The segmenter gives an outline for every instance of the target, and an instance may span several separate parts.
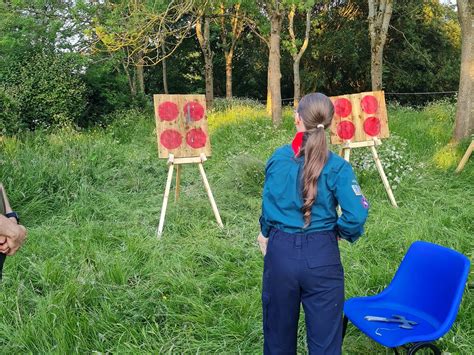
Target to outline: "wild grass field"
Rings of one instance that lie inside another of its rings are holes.
[[[181,198],[177,203],[170,199],[163,238],[157,241],[156,234],[167,171],[166,162],[158,159],[153,113],[122,112],[108,128],[78,132],[67,128],[53,133],[40,132],[0,138],[0,179],[8,189],[12,205],[20,214],[29,231],[28,241],[17,255],[7,258],[0,296],[0,353],[243,353],[257,354],[262,352],[261,307],[260,292],[263,261],[256,244],[265,161],[276,147],[291,141],[293,134],[292,110],[286,110],[282,127],[274,130],[262,107],[235,106],[209,113],[213,155],[204,165],[226,228],[220,230],[216,224],[196,166],[187,166],[183,168]],[[474,210],[474,163],[472,159],[460,175],[453,172],[468,142],[456,147],[449,145],[454,116],[454,106],[447,103],[435,103],[423,109],[390,106],[389,116],[392,138],[385,140],[380,150],[400,208],[391,207],[382,184],[365,149],[353,153],[353,160],[362,188],[372,206],[364,235],[356,244],[340,243],[346,275],[346,297],[377,294],[388,284],[410,244],[416,240],[426,240],[456,249],[474,260],[473,224]],[[474,354],[474,276],[471,272],[457,319],[452,329],[438,343],[443,351],[455,354]],[[378,354],[391,353],[349,326],[343,349],[346,354]],[[304,323],[301,318],[299,352],[305,353]]]

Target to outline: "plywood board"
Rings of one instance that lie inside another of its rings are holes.
[[[345,142],[362,142],[372,140],[376,137],[380,139],[389,137],[389,133],[388,120],[385,99],[383,91],[372,91],[360,93],[336,96],[330,98],[334,105],[334,116],[330,128],[330,139],[332,144],[342,144]]]
[[[211,147],[207,121],[205,95],[154,95],[154,102],[158,150],[160,158],[168,158],[168,154],[173,154],[177,158],[198,157],[202,152],[207,156],[211,156]]]

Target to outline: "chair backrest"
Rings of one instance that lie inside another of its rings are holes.
[[[399,267],[391,283],[384,292],[387,299],[392,299],[411,308],[416,309],[429,315],[441,324],[451,326],[455,319],[466,283],[470,265],[469,259],[457,251],[431,243],[416,240],[410,247]]]

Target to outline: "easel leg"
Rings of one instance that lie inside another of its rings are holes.
[[[205,173],[204,168],[202,163],[199,163],[198,165],[208,196],[217,222],[220,227],[223,228],[223,224],[220,215],[215,201],[208,181]]]
[[[456,173],[458,173],[463,170],[464,167],[468,160],[474,149],[474,140],[473,140],[466,151],[461,160],[456,170]]]
[[[177,165],[176,168],[176,173],[175,190],[175,201],[176,203],[179,199],[180,191],[181,168],[182,169],[180,165]]]
[[[164,223],[166,212],[169,195],[171,186],[172,178],[173,174],[174,164],[170,164],[168,174],[165,191],[163,199],[163,202],[161,211],[159,224],[157,232],[157,237],[160,238],[163,231]]]
[[[348,163],[350,159],[351,148],[343,148],[344,160],[346,160]]]
[[[387,178],[383,169],[383,167],[377,153],[375,146],[370,146],[376,166],[378,171],[380,175],[384,186],[391,202],[394,207],[398,207],[398,206]]]

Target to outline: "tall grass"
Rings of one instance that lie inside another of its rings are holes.
[[[260,289],[261,283],[262,259],[254,242],[257,235],[264,162],[276,147],[290,141],[293,134],[291,111],[286,112],[282,128],[274,129],[262,109],[239,105],[224,111],[214,111],[209,118],[213,155],[204,165],[226,228],[220,230],[216,225],[196,166],[184,166],[181,199],[169,204],[163,238],[158,241],[155,237],[166,177],[166,162],[158,158],[152,113],[126,112],[108,128],[79,132],[64,130],[48,134],[39,132],[15,138],[1,138],[0,178],[9,190],[10,198],[29,230],[29,240],[16,256],[7,258],[0,296],[0,345],[2,353],[141,352],[168,353],[260,353],[262,348]],[[372,205],[365,236],[353,245],[340,243],[346,274],[346,297],[375,294],[387,285],[410,244],[420,239],[451,247],[473,258],[473,164],[469,162],[461,175],[454,175],[455,164],[467,145],[449,146],[452,127],[452,107],[442,102],[421,111],[403,107],[390,108],[391,132],[407,142],[407,154],[399,163],[412,168],[397,185],[395,193],[400,209],[391,208],[380,180],[370,169],[358,171],[363,189]],[[474,352],[474,304],[471,273],[471,288],[466,289],[457,320],[452,329],[439,343],[444,351],[467,354]],[[344,352],[353,354],[386,353],[383,349],[350,326],[344,345]],[[451,164],[439,164],[437,157],[445,149],[449,149]],[[304,352],[304,330],[300,329],[299,348]],[[388,139],[383,146],[400,149]]]

